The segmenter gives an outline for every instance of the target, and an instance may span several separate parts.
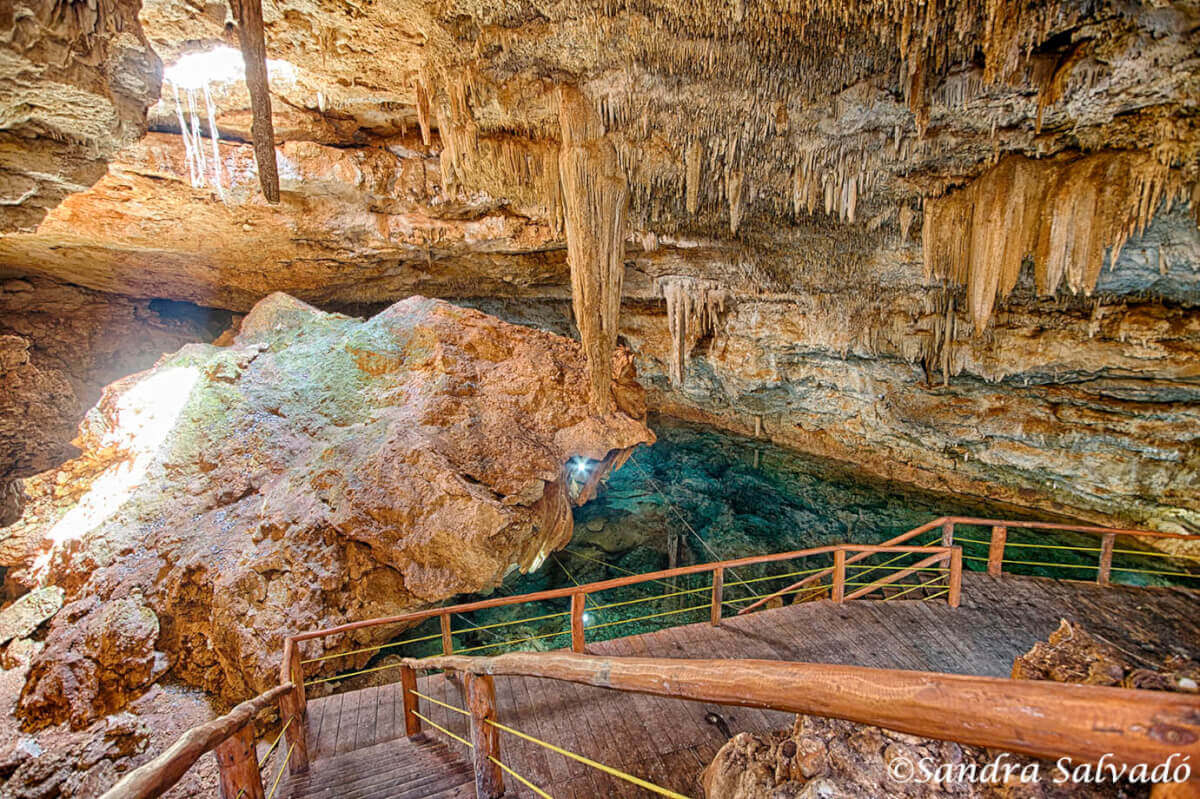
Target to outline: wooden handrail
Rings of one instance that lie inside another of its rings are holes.
[[[1003,539],[1009,528],[1019,528],[1063,531],[1104,536],[1107,547],[1111,550],[1111,542],[1116,535],[1126,535],[1153,538],[1182,539],[1200,539],[1197,535],[1130,529],[1108,528],[1085,525],[1075,525],[1063,523],[1015,521],[959,516],[943,516],[905,532],[885,542],[882,546],[902,543],[940,526],[944,530],[942,545],[951,545],[953,527],[958,524],[993,527],[993,539],[1000,538],[1000,559],[1003,551]],[[797,590],[828,576],[834,572],[831,567],[765,596],[738,611],[738,615],[744,615],[780,596]],[[995,551],[989,553],[989,573],[995,575],[1000,573]],[[869,553],[864,553],[846,559],[847,566],[869,557]]]
[[[201,756],[215,748],[250,724],[258,713],[275,703],[283,695],[294,690],[295,686],[288,681],[234,707],[229,713],[188,730],[158,756],[130,772],[102,795],[100,799],[151,799],[159,796],[173,786]]]
[[[831,545],[798,550],[703,563],[561,588],[415,611],[392,616],[357,621],[320,630],[303,632],[290,636],[288,640],[296,643],[345,633],[380,625],[419,621],[435,617],[447,618],[451,615],[502,606],[573,597],[580,594],[590,594],[650,581],[665,580],[681,576],[711,572],[719,568],[725,570],[751,565],[789,560],[816,555],[834,553],[840,550],[861,553],[860,558],[846,558],[848,562],[882,552],[948,553],[948,548],[937,545],[929,546],[905,546],[894,543],[897,539],[878,545],[852,544]]]
[[[905,733],[1046,758],[1068,757],[1094,763],[1104,756],[1115,765],[1160,764],[1174,754],[1200,759],[1200,697],[1178,693],[853,666],[758,660],[603,657],[561,652],[542,652],[480,657],[456,655],[404,660],[413,669],[443,669],[466,673],[547,678],[636,693],[839,718]]]

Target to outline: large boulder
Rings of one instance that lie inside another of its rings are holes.
[[[117,709],[159,671],[162,652],[175,677],[231,700],[261,691],[275,680],[284,636],[294,632],[425,607],[464,593],[491,589],[510,571],[535,569],[549,552],[566,544],[572,533],[571,504],[586,499],[591,486],[566,477],[566,463],[585,457],[599,475],[625,451],[653,440],[630,357],[622,350],[613,358],[613,412],[589,417],[582,355],[576,342],[437,301],[414,296],[365,321],[313,308],[278,293],[255,305],[230,347],[190,344],[146,371],[112,384],[80,427],[81,457],[26,482],[29,506],[3,542],[10,591],[41,584],[61,586],[71,604],[52,619],[42,654],[33,662],[20,709],[27,727],[67,717],[77,726]],[[94,632],[112,624],[112,607],[135,599],[138,608],[120,606],[120,619],[143,619],[127,668],[115,670],[105,658],[123,647]],[[97,688],[92,672],[118,674]],[[79,658],[61,659],[67,649],[79,649]],[[355,643],[379,640],[368,630]]]

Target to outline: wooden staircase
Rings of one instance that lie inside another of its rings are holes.
[[[365,748],[316,759],[307,773],[289,776],[278,795],[298,799],[475,799],[473,767],[445,744],[420,735],[411,739],[401,738],[381,742]]]

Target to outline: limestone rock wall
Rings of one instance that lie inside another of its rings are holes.
[[[24,724],[35,729],[65,721],[75,730],[119,709],[163,674],[232,700],[263,691],[275,678],[283,639],[288,633],[413,609],[493,587],[512,569],[531,569],[570,539],[573,492],[563,468],[575,456],[597,461],[654,439],[644,424],[646,406],[628,352],[614,354],[610,413],[588,415],[588,388],[578,344],[437,301],[413,296],[366,321],[320,311],[279,293],[257,304],[228,348],[193,343],[144,372],[113,383],[80,427],[82,456],[27,482],[29,506],[0,543],[11,589],[52,583],[65,591],[68,604],[49,623],[44,650],[33,659],[18,710]],[[367,630],[352,641],[330,641],[339,650],[398,632]]]
[[[0,231],[31,229],[66,195],[86,188],[103,175],[111,154],[145,133],[147,108],[158,99],[162,64],[144,37],[138,17],[141,0],[102,0],[85,4],[71,0],[13,0],[0,9],[0,154]]]

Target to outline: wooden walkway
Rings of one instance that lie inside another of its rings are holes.
[[[954,610],[940,601],[853,601],[840,606],[824,600],[726,619],[719,628],[696,624],[588,645],[592,654],[780,659],[1008,677],[1013,659],[1049,635],[1065,617],[1151,664],[1174,652],[1194,657],[1200,650],[1199,594],[1181,589],[1141,589],[1009,576],[993,578],[977,573],[966,573],[961,607]],[[697,777],[730,735],[745,731],[766,732],[791,727],[792,715],[632,694],[535,678],[496,677],[498,719],[506,725],[689,796],[701,795]],[[392,684],[310,700],[309,731],[313,774],[319,774],[323,792],[309,791],[310,778],[282,786],[279,797],[352,796],[355,792],[328,792],[342,781],[361,780],[364,768],[405,757],[407,742],[387,743],[404,737],[399,685]],[[504,762],[558,799],[648,796],[647,792],[503,732],[500,746]],[[436,674],[420,679],[418,690],[449,704],[464,706],[457,682]],[[468,738],[466,718],[422,699],[421,712],[440,725]],[[398,776],[395,785],[380,785],[371,797],[416,796]],[[533,793],[506,776],[507,796],[534,797]],[[466,749],[433,729],[425,733],[462,755]]]

